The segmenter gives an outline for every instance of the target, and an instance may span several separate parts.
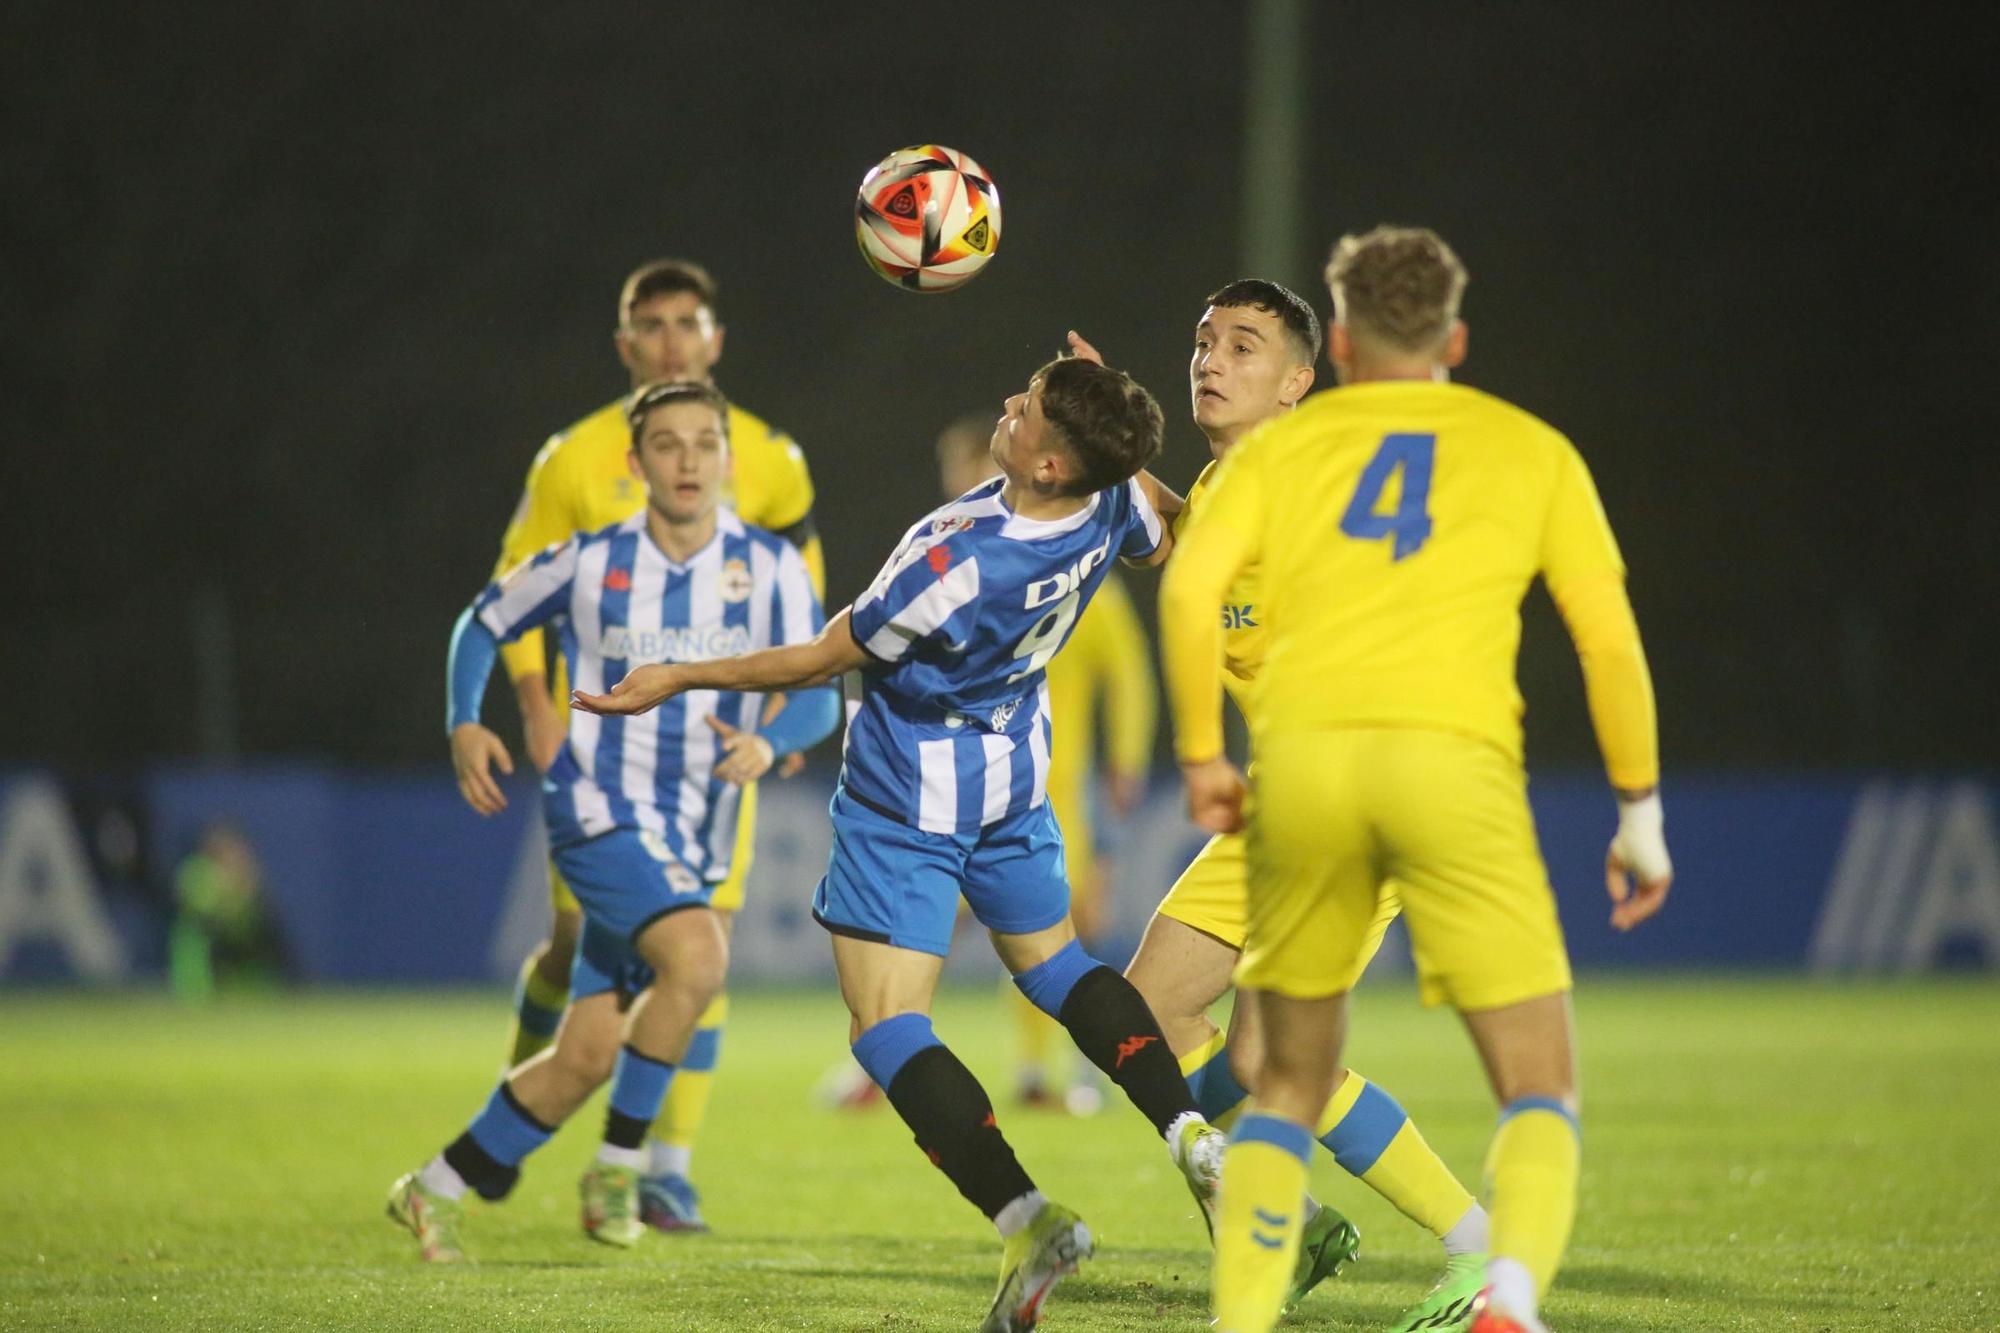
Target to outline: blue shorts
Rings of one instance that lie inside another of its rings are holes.
[[[650,983],[651,974],[632,944],[640,933],[661,917],[690,907],[707,906],[716,887],[671,856],[662,841],[632,828],[619,828],[552,851],[555,866],[580,903],[586,921],[578,942],[571,992],[574,998],[615,989],[635,993]]]
[[[830,809],[834,838],[828,869],[814,896],[813,918],[831,932],[941,956],[948,953],[960,895],[983,926],[1004,934],[1027,934],[1054,926],[1068,915],[1070,900],[1060,829],[1047,803],[971,832],[952,834],[925,832],[870,809],[837,790]]]

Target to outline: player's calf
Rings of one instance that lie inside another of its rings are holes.
[[[1014,977],[1017,985],[1029,999],[1064,1025],[1080,1050],[1122,1090],[1164,1137],[1180,1117],[1198,1114],[1197,1103],[1156,1020],[1133,984],[1113,969],[1090,956],[1074,938],[1048,959]]]
[[[891,1104],[913,1132],[917,1145],[968,1201],[998,1225],[1004,1209],[1034,1193],[1033,1184],[997,1125],[990,1099],[977,1079],[935,1035],[928,1016],[905,1012],[875,1024],[860,1034],[853,1045],[854,1056],[885,1091]]]

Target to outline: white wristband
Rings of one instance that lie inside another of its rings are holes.
[[[1657,791],[1635,801],[1620,801],[1618,831],[1611,844],[1612,855],[1628,870],[1643,881],[1652,882],[1672,876],[1672,866],[1664,838],[1664,814],[1660,797]]]

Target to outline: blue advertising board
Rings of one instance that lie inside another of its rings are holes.
[[[0,981],[73,980],[112,985],[161,973],[177,872],[212,829],[231,828],[253,850],[263,901],[298,981],[342,984],[477,983],[508,977],[546,927],[548,909],[537,792],[516,779],[506,813],[486,820],[467,810],[449,779],[358,773],[304,765],[249,765],[226,768],[165,767],[112,779],[23,771],[0,774]],[[1762,967],[1864,973],[2000,967],[2000,833],[1993,785],[1977,780],[1873,781],[1847,777],[1686,776],[1667,791],[1668,831],[1678,878],[1666,913],[1629,935],[1610,929],[1601,868],[1614,814],[1601,780],[1575,775],[1536,780],[1530,793],[1574,960],[1582,968]],[[828,773],[765,785],[757,864],[735,939],[736,981],[809,981],[830,978],[830,954],[807,909],[828,849]],[[1132,946],[1157,900],[1202,841],[1181,815],[1178,787],[1164,774],[1139,812],[1110,831],[1113,896],[1108,956]],[[963,973],[991,970],[990,950],[972,946],[953,965]],[[1396,972],[1400,947],[1393,939],[1376,970]]]

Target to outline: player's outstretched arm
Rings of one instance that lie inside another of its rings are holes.
[[[738,691],[798,690],[826,684],[846,671],[864,666],[869,660],[852,635],[850,609],[842,609],[812,640],[704,662],[650,665],[633,669],[609,694],[572,693],[572,706],[600,715],[633,715],[646,712],[668,699],[696,688]]]

